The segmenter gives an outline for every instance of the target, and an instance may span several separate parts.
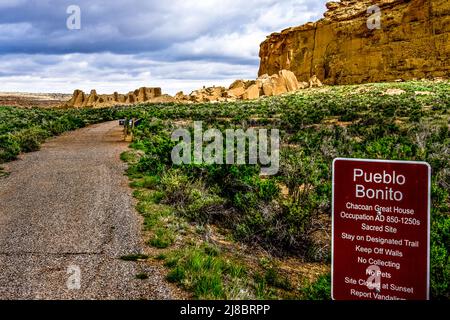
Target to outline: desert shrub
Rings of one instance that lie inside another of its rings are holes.
[[[165,195],[164,199],[164,203],[173,205],[178,206],[183,205],[189,203],[189,199],[191,188],[190,184],[189,177],[180,170],[172,169],[167,171],[162,175],[161,179],[160,188],[164,191]]]
[[[450,246],[448,242],[450,167],[448,159],[450,140],[448,121],[450,99],[448,83],[440,84],[420,82],[394,84],[373,84],[362,86],[343,86],[328,88],[321,93],[304,92],[250,102],[232,102],[220,104],[200,104],[193,106],[168,104],[121,108],[115,114],[144,118],[136,129],[134,147],[146,152],[135,172],[144,175],[152,174],[165,179],[157,188],[165,194],[162,202],[175,205],[177,213],[187,216],[191,221],[215,223],[229,230],[236,240],[258,244],[274,253],[299,255],[308,260],[328,261],[327,252],[314,248],[316,230],[329,230],[331,189],[331,163],[334,158],[343,157],[411,160],[423,160],[430,163],[433,170],[431,238],[431,270],[432,296],[436,299],[448,299],[450,291],[448,273]],[[252,125],[269,127],[276,124],[281,129],[282,147],[280,171],[276,177],[264,180],[259,177],[260,167],[256,165],[194,165],[173,166],[170,160],[170,146],[168,129],[172,128],[172,120],[203,120],[205,124],[222,129],[233,127],[247,128]],[[329,280],[324,276],[307,289],[305,297],[329,299]],[[179,265],[173,272],[173,278],[186,280],[187,270]],[[406,94],[391,96],[384,94],[387,88],[405,89]],[[267,279],[261,274],[260,297],[266,297]],[[434,95],[416,96],[414,91],[432,91]],[[279,185],[287,186],[288,193],[280,196]],[[15,125],[22,128],[27,124],[17,120]],[[9,130],[6,125],[0,131]],[[155,187],[151,180],[148,186]],[[138,183],[142,187],[144,179]]]
[[[3,162],[12,160],[16,159],[20,152],[20,143],[16,137],[14,135],[10,134],[3,134],[5,135],[0,135],[0,162]]]
[[[144,176],[142,180],[142,186],[143,188],[154,189],[158,187],[160,183],[160,177],[155,175],[150,175],[152,176]]]
[[[415,147],[408,139],[404,137],[392,136],[383,137],[366,144],[366,148],[367,156],[372,158],[379,159],[392,159],[396,160],[401,159],[411,159],[416,152]]]
[[[279,271],[274,267],[269,267],[265,272],[264,276],[264,280],[270,285],[274,287],[286,290],[291,290],[292,286],[289,280],[286,276],[281,275]]]
[[[230,284],[234,283],[238,285],[245,276],[245,269],[237,262],[226,259],[216,254],[217,250],[210,250],[208,245],[202,245],[202,246],[177,250],[169,254],[166,259],[165,265],[171,269],[167,277],[168,281],[176,283],[192,291],[196,299],[233,299],[242,294],[240,287],[236,287]]]
[[[66,131],[84,127],[85,125],[115,119],[117,112],[113,109],[84,109],[80,110],[76,109],[69,109],[65,110],[59,109],[44,109],[38,108],[26,109],[11,107],[4,107],[0,106],[0,136],[11,134],[10,138],[2,137],[2,152],[1,161],[7,161],[15,159],[18,153],[17,145],[19,145],[19,150],[24,152],[35,151],[39,149],[41,143],[47,138],[54,135],[58,135]]]
[[[431,293],[433,298],[438,299],[450,299],[450,255],[449,251],[450,245],[450,234],[449,195],[449,191],[434,184],[432,186],[432,200],[433,204],[432,208],[431,235]]]
[[[191,179],[200,179],[209,187],[218,186],[220,191],[221,196],[231,199],[237,193],[243,191],[249,191],[250,187],[249,185],[251,180],[259,175],[260,170],[258,166],[254,165],[240,165],[218,164],[192,164],[183,166],[182,169]]]
[[[50,135],[47,131],[41,128],[37,127],[31,127],[33,128],[26,129],[19,131],[16,135],[20,145],[21,151],[26,152],[30,152],[39,150],[41,143]]]
[[[171,152],[175,144],[171,141],[170,136],[163,133],[156,135],[149,139],[138,140],[131,145],[138,149],[145,151],[145,155],[141,158],[135,167],[141,172],[150,173],[155,175],[163,172],[166,168],[172,164],[171,157]]]
[[[323,275],[318,278],[315,282],[311,283],[307,283],[305,287],[302,288],[303,299],[308,300],[331,300],[331,274],[326,274],[328,275]]]
[[[162,227],[156,229],[155,233],[151,239],[149,240],[149,244],[154,247],[159,249],[163,249],[168,247],[173,244],[175,240],[175,236],[171,230],[167,228]]]
[[[210,194],[206,194],[203,190],[193,189],[190,194],[190,204],[187,205],[184,211],[184,215],[191,220],[198,222],[202,224],[208,223],[218,216],[223,212],[224,208],[225,200],[218,195]]]
[[[254,186],[256,189],[257,194],[260,199],[264,201],[269,202],[278,197],[280,193],[280,189],[276,182],[272,179],[260,180],[262,179],[255,179]]]
[[[314,154],[314,156],[309,156],[302,150],[288,150],[282,153],[282,159],[280,167],[280,180],[287,186],[290,196],[294,203],[300,206],[306,207],[310,210],[318,209],[322,204],[323,198],[326,198],[332,194],[327,192],[326,194],[318,193],[315,190],[320,190],[329,191],[323,188],[329,181],[331,177],[330,170],[330,164],[322,160],[320,154]]]

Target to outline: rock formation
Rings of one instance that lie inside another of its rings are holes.
[[[132,104],[146,102],[160,102],[165,99],[161,92],[161,88],[152,88],[142,87],[125,95],[115,92],[110,95],[98,95],[96,90],[91,90],[90,94],[86,95],[82,90],[75,90],[72,97],[64,106],[65,107],[83,108],[84,107],[96,108],[124,104]]]
[[[314,76],[307,82],[299,83],[294,73],[287,70],[282,70],[277,73],[272,75],[265,74],[254,80],[237,80],[232,83],[228,89],[224,87],[215,87],[204,88],[193,91],[190,95],[186,95],[182,92],[178,92],[174,97],[167,95],[163,95],[160,88],[149,88],[143,87],[124,95],[116,92],[112,94],[108,95],[97,94],[96,90],[91,90],[90,94],[86,95],[82,90],[75,90],[71,99],[65,103],[62,107],[71,108],[95,108],[108,107],[118,105],[131,105],[139,103],[165,103],[169,102],[188,103],[196,103],[223,102],[241,100],[250,100],[257,99],[264,96],[274,96],[303,89],[310,87],[317,87],[322,85],[320,81]]]
[[[292,70],[300,82],[307,81],[315,74],[324,84],[353,84],[357,83],[391,81],[402,79],[406,80],[415,78],[450,77],[450,1],[446,0],[343,0],[339,2],[329,2],[324,18],[315,23],[309,23],[302,26],[290,28],[271,35],[260,45],[260,64],[259,75],[268,74],[277,74],[281,69]],[[377,18],[376,10],[367,10],[375,4],[380,10],[379,28],[373,23]]]
[[[204,88],[193,91],[190,95],[186,95],[182,92],[180,92],[175,95],[176,102],[189,103],[220,102],[243,100],[250,100],[257,99],[263,96],[273,96],[295,91],[301,88],[306,88],[310,86],[308,82],[305,86],[300,86],[293,72],[286,70],[282,70],[276,74],[270,76],[266,74],[255,80],[237,80],[232,83],[228,89],[224,87],[214,87]]]

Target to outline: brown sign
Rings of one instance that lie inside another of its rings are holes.
[[[431,168],[427,163],[419,162],[348,159],[336,159],[333,163],[333,202],[332,217],[333,221],[332,250],[332,298],[338,300],[425,300],[429,298],[429,262],[430,192]]]

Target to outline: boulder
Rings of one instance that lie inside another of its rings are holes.
[[[299,82],[299,89],[305,89],[309,87],[309,83],[307,82],[301,81],[303,82]]]
[[[233,98],[241,98],[245,92],[245,87],[241,87],[237,88],[231,89],[227,91],[227,96]]]
[[[309,80],[309,87],[311,88],[322,87],[323,85],[321,81],[320,81],[316,75],[313,75]]]
[[[280,95],[288,92],[286,84],[284,78],[280,76],[277,74],[270,76],[271,82],[273,85],[273,94],[276,95]]]
[[[230,90],[238,88],[245,88],[246,86],[245,81],[243,80],[235,80],[229,87],[228,89]]]
[[[188,101],[190,100],[189,96],[185,95],[183,91],[181,91],[177,93],[174,98],[176,101],[180,101],[180,102],[184,101]]]
[[[297,79],[295,75],[292,71],[285,70],[281,70],[279,73],[279,76],[283,79],[286,86],[287,91],[290,92],[295,91],[299,89],[299,84]]]
[[[260,79],[262,88],[263,95],[266,96],[272,96],[274,95],[274,91],[273,84],[270,77],[268,78],[266,78]]]
[[[225,101],[227,94],[226,88],[222,87],[217,87],[213,86],[215,87],[211,87],[207,88],[205,87],[202,89],[196,90],[191,93],[190,96],[190,100],[194,102],[212,102]]]
[[[246,90],[242,97],[243,100],[249,100],[258,99],[260,96],[260,90],[259,86],[255,83],[255,84],[250,85]]]

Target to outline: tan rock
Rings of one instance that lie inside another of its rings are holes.
[[[85,107],[94,107],[96,103],[99,99],[99,95],[98,97],[96,90],[91,90],[91,91],[89,95],[85,104],[82,105]]]
[[[262,91],[264,96],[273,96],[274,94],[274,89],[273,84],[270,77],[266,78],[264,78],[260,80],[262,85]]]
[[[82,90],[75,90],[72,97],[64,106],[67,107],[73,107],[78,108],[85,107],[96,108],[112,106],[118,104],[133,104],[139,102],[150,102],[162,96],[161,88],[152,88],[142,87],[125,95],[115,92],[112,94],[97,94],[96,90],[91,90],[90,94],[86,95]],[[171,101],[167,96],[160,99],[162,102]]]
[[[273,87],[273,95],[280,95],[288,92],[284,78],[280,76],[277,74],[270,76],[270,80]]]
[[[279,72],[279,76],[283,78],[286,85],[286,88],[288,92],[290,92],[295,91],[299,89],[299,84],[297,79],[295,75],[292,71],[286,70],[282,70]]]
[[[320,81],[316,75],[313,75],[309,80],[309,87],[313,88],[322,87],[323,85],[321,81]]]
[[[134,93],[129,93],[127,96],[126,101],[125,99],[125,103],[130,104],[134,104],[136,101],[136,97]]]
[[[189,96],[185,95],[183,91],[181,91],[177,93],[174,98],[176,99],[174,100],[181,102],[185,102],[190,100]]]
[[[340,7],[342,3],[338,2],[335,2],[334,1],[326,3],[326,6],[328,10],[335,10],[339,8]]]
[[[177,102],[177,99],[169,95],[165,94],[164,94],[157,97],[152,98],[147,102],[156,103],[168,103]]]
[[[72,106],[77,107],[81,107],[85,100],[85,94],[83,91],[79,90],[75,90],[73,96],[73,97],[69,102],[69,103],[72,102]]]
[[[196,90],[191,93],[190,96],[190,100],[196,102],[213,102],[222,101],[226,96],[227,95],[226,90],[224,87],[211,87],[207,88],[205,87],[202,89]]]
[[[309,83],[307,82],[301,81],[303,82],[299,82],[299,89],[304,89],[309,88]]]
[[[143,102],[147,100],[146,93],[146,92],[145,88],[142,87],[138,89],[137,92],[135,91],[134,95],[137,102]]]
[[[237,98],[238,98],[242,97],[246,90],[245,91],[245,87],[237,87],[239,88],[229,89],[227,92],[228,97]]]
[[[235,80],[229,87],[228,89],[230,90],[238,88],[244,88],[246,87],[245,82],[244,80]]]
[[[450,76],[450,0],[357,0],[351,1],[329,2],[325,18],[313,23],[286,29],[279,33],[272,33],[260,46],[260,64],[259,75],[268,74],[276,74],[283,69],[293,71],[299,81],[308,81],[315,74],[325,84],[349,84],[392,81],[401,78],[405,80]],[[368,28],[367,24],[369,15],[366,10],[375,3],[382,11],[381,29]]]
[[[249,100],[258,99],[260,96],[260,89],[257,84],[253,84],[249,86],[243,95],[243,100]]]

